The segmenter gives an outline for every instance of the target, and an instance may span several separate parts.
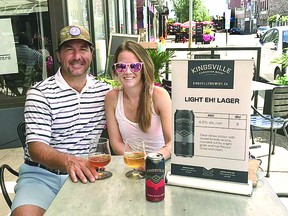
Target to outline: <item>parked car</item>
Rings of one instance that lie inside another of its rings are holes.
[[[274,27],[269,29],[260,39],[258,44],[261,48],[261,56],[260,73],[260,77],[270,82],[273,82],[277,75],[284,75],[285,72],[280,64],[272,63],[271,63],[276,57],[280,57],[284,52],[287,53],[287,50],[284,48],[288,48],[288,26],[282,26],[280,27]]]
[[[270,27],[268,26],[260,26],[257,30],[256,36],[258,37],[256,38],[262,37],[266,31],[270,29]]]
[[[241,34],[241,32],[240,28],[234,27],[230,29],[229,33],[232,34]]]

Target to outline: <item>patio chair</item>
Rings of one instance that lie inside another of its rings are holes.
[[[257,110],[254,106],[251,106],[255,112],[255,114],[251,115],[250,125],[252,128],[259,128],[265,130],[269,130],[270,132],[269,150],[268,155],[268,161],[266,177],[270,177],[270,172],[271,154],[275,154],[275,137],[277,133],[277,130],[282,129],[287,139],[288,139],[286,128],[288,124],[288,86],[279,86],[272,89],[271,102],[271,114],[263,114]],[[273,150],[271,149],[273,145]]]
[[[11,209],[12,202],[6,187],[5,180],[5,173],[7,177],[8,173],[6,172],[9,172],[15,176],[19,177],[19,173],[10,166],[7,164],[2,164],[0,168],[0,184],[3,196],[6,202],[10,209]],[[25,122],[20,122],[17,127],[17,133],[22,145],[23,149],[25,148],[26,136]]]
[[[172,84],[171,80],[163,79],[162,78],[162,83],[163,87],[167,90],[171,98],[172,94]]]
[[[26,143],[26,130],[25,126],[26,128],[25,122],[20,122],[17,127],[17,133],[22,145],[23,149],[25,149]]]
[[[15,176],[19,177],[19,173],[8,165],[7,164],[3,164],[2,166],[1,164],[0,171],[0,184],[3,196],[6,202],[10,209],[11,209],[12,202],[8,192],[5,184],[5,180],[4,176],[6,172],[4,171],[6,170],[8,171]]]

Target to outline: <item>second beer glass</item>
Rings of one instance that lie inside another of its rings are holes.
[[[124,162],[125,164],[133,169],[125,174],[127,178],[136,179],[141,179],[145,177],[145,173],[144,172],[140,172],[138,169],[142,167],[144,168],[145,162],[145,148],[144,141],[142,138],[138,137],[134,137],[128,139],[124,141],[125,145],[124,150]]]

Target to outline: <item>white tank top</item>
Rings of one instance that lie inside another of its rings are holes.
[[[123,141],[131,137],[141,137],[145,142],[145,147],[146,153],[156,152],[157,151],[162,148],[165,144],[160,117],[160,116],[155,113],[154,106],[153,104],[152,111],[151,125],[147,132],[148,133],[145,133],[139,128],[138,123],[131,122],[131,121],[127,119],[124,112],[123,97],[123,92],[121,89],[118,94],[118,99],[116,108],[115,112],[115,116],[118,123],[120,132],[122,136]]]

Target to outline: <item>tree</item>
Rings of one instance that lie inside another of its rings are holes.
[[[189,20],[189,1],[191,0],[172,0],[173,6],[173,11],[174,11],[177,18],[178,18],[179,22],[184,22]],[[192,12],[193,17],[193,21],[199,22],[204,21],[210,21],[211,19],[209,15],[208,11],[204,4],[202,0],[193,0],[193,14]]]

